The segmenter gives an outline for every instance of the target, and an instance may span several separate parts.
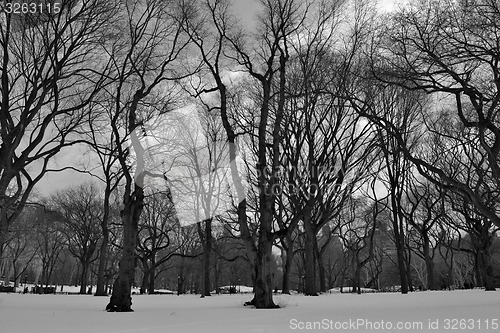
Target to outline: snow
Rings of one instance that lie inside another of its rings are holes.
[[[316,297],[308,297],[301,295],[275,295],[275,301],[283,308],[270,310],[259,310],[243,306],[252,294],[218,295],[202,298],[197,295],[133,295],[133,313],[108,313],[103,310],[108,302],[108,297],[96,297],[88,295],[45,295],[23,294],[0,294],[0,332],[19,333],[45,332],[56,333],[98,332],[102,333],[205,332],[239,332],[278,332],[311,331],[306,329],[320,324],[324,330],[340,332],[445,332],[446,319],[469,320],[470,331],[462,328],[460,332],[499,332],[499,328],[493,329],[494,323],[500,321],[500,292],[487,292],[480,290],[461,291],[417,292],[404,295],[396,293],[340,294],[326,294]],[[388,322],[395,325],[399,323],[422,323],[422,327],[417,329],[387,329]],[[349,324],[349,320],[361,326],[343,329],[336,325]],[[385,329],[366,329],[368,324],[380,326],[383,320]],[[437,329],[429,329],[429,322],[438,323]]]
[[[253,287],[249,287],[244,285],[230,285],[226,286],[223,286],[219,287],[219,291],[222,293],[230,293],[231,290],[233,290],[237,292],[238,293],[253,293]],[[217,293],[217,291],[215,290],[210,292],[213,294]]]
[[[348,293],[352,292],[353,287],[343,287],[342,289],[340,288],[333,288],[327,291],[330,293]],[[360,288],[362,293],[370,293],[377,292],[377,290],[376,289],[366,288]]]

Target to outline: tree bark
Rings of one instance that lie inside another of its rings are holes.
[[[436,290],[436,287],[434,275],[434,264],[433,259],[430,254],[430,242],[427,233],[424,233],[423,236],[423,253],[426,267],[427,275],[427,289],[432,290]]]
[[[409,290],[408,283],[408,278],[406,266],[406,262],[404,252],[405,248],[403,232],[401,226],[402,221],[400,219],[401,215],[399,211],[402,207],[396,198],[397,196],[395,188],[396,185],[393,182],[391,185],[391,199],[393,220],[392,223],[396,249],[397,259],[398,268],[400,277],[401,291],[402,294],[407,294]]]
[[[154,294],[155,292],[155,278],[156,278],[155,266],[156,266],[154,261],[153,260],[151,267],[151,268],[148,273],[148,283],[147,290],[148,294]]]
[[[290,277],[294,254],[293,245],[289,235],[286,235],[284,241],[288,243],[282,252],[282,257],[283,273],[282,290],[282,294],[290,294]]]
[[[414,291],[412,278],[411,271],[411,251],[406,251],[405,248],[407,248],[406,245],[403,251],[403,252],[405,259],[405,270],[407,278],[408,288],[409,291],[412,292]]]
[[[482,249],[478,250],[477,257],[478,268],[486,291],[496,291],[495,286],[493,272],[493,267],[491,261],[491,257],[488,249]]]
[[[140,294],[144,294],[147,290],[148,289],[148,285],[149,269],[144,266],[144,261],[143,263],[143,268],[144,272],[143,273],[143,277],[141,283]]]
[[[202,228],[201,223],[198,223],[198,231],[202,245],[203,252],[202,261],[202,284],[201,297],[211,296],[210,291],[211,287],[210,280],[210,257],[212,246],[212,218],[209,218],[205,220],[204,219],[205,227],[204,231]]]
[[[318,238],[314,237],[315,243],[315,256],[318,268],[318,272],[320,287],[320,292],[326,292],[327,288],[326,285],[326,281],[325,266],[323,262],[321,251],[319,251],[318,246],[317,239]]]
[[[399,273],[400,277],[401,289],[401,293],[403,294],[407,294],[409,290],[407,276],[406,267],[406,263],[404,257],[403,250],[402,246],[399,241],[396,241],[396,245],[397,259]]]
[[[0,212],[2,214],[0,217],[0,259],[3,258],[3,254],[5,246],[5,242],[7,238],[8,228],[8,219],[6,209],[1,209]]]
[[[99,263],[97,277],[97,286],[95,296],[107,296],[107,287],[105,284],[105,273],[107,264],[108,256],[109,234],[108,222],[110,214],[110,204],[109,206],[110,192],[109,185],[106,185],[106,188],[104,196],[103,210],[103,217],[101,223],[102,238],[102,242],[100,247],[99,258]]]
[[[210,291],[211,287],[210,280],[210,270],[212,243],[212,218],[208,218],[210,219],[205,220],[205,244],[204,263],[204,267],[203,274],[204,272],[203,284],[204,296],[211,296]]]
[[[259,240],[260,243],[256,254],[255,275],[254,293],[255,292],[254,298],[251,303],[258,309],[262,309],[277,308],[278,306],[274,304],[273,297],[273,277],[270,265],[273,259],[272,254],[272,243],[270,240],[264,241]],[[266,236],[261,238],[267,238]]]
[[[86,294],[87,281],[88,269],[88,263],[81,262],[82,270],[80,278],[80,289],[79,293],[82,294]]]
[[[479,287],[483,286],[484,287],[483,277],[482,277],[479,261],[479,257],[478,253],[475,254],[474,263],[474,270],[475,286]]]
[[[309,217],[305,217],[303,223],[304,221],[305,239],[305,296],[319,296],[316,290],[315,275],[315,271],[314,248],[315,239],[314,227],[311,222]]]
[[[361,294],[361,288],[360,290],[361,284],[361,265],[357,264],[356,267],[355,272],[355,276],[354,287],[357,293],[357,294]]]
[[[138,223],[143,207],[144,195],[143,188],[136,184],[132,195],[125,193],[124,198],[124,208],[121,213],[121,217],[123,226],[123,251],[119,266],[119,273],[113,285],[113,289],[109,304],[105,307],[108,312],[129,312],[133,311],[131,307],[132,306],[131,289],[134,282],[135,275],[136,261],[135,253],[138,236]]]

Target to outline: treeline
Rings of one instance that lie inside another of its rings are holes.
[[[13,282],[14,286],[20,288],[27,284],[34,284],[43,287],[71,285],[80,286],[80,294],[95,293],[101,256],[99,250],[103,240],[101,224],[103,212],[101,190],[95,183],[86,183],[80,186],[60,191],[40,203],[27,206],[19,217],[5,247],[0,273],[3,282]],[[155,192],[146,196],[144,212],[139,223],[139,239],[135,250],[138,266],[133,286],[142,292],[152,294],[160,289],[174,291],[199,293],[201,289],[201,264],[202,250],[196,230],[196,225],[181,227],[175,213],[171,200],[165,192]],[[214,238],[218,241],[214,244],[213,279],[213,288],[209,291],[216,291],[217,287],[239,284],[251,285],[251,281],[239,241],[221,226],[214,230]],[[110,237],[104,273],[104,289],[106,293],[111,290],[112,281],[116,278],[121,251],[121,241],[122,233],[119,220],[119,202],[113,202],[109,224]]]
[[[55,229],[88,231],[86,240],[64,232],[48,232],[50,237],[61,237],[65,253],[78,263],[80,280],[86,283],[96,269],[97,295],[105,295],[109,279],[114,276],[108,311],[131,311],[131,286],[138,283],[136,266],[143,267],[142,289],[152,290],[163,270],[177,273],[178,285],[196,285],[205,297],[222,279],[243,279],[225,270],[241,265],[255,292],[249,303],[259,308],[274,308],[273,292],[278,286],[284,293],[299,287],[307,295],[315,295],[333,285],[374,286],[399,285],[403,294],[417,287],[481,286],[494,291],[498,272],[497,255],[500,132],[498,116],[500,96],[499,45],[500,2],[493,0],[457,1],[414,1],[392,13],[382,13],[369,1],[327,1],[265,0],[258,2],[259,14],[251,28],[241,25],[228,0],[62,1],[57,12],[16,14],[3,9],[0,19],[1,84],[0,209],[0,257],[5,258],[18,224],[29,215],[35,186],[47,173],[73,169],[93,174],[103,182],[102,195],[92,195],[101,209],[82,206],[85,201],[68,203],[82,188],[62,192],[41,205],[45,208],[43,228],[65,221]],[[79,164],[55,160],[69,150],[76,157],[85,151]],[[181,268],[202,261],[189,283]],[[398,284],[383,277],[396,266]],[[41,280],[51,277],[50,265],[42,264]],[[38,262],[55,258],[42,259],[42,247],[35,247]],[[216,271],[219,259],[227,261],[226,269]],[[157,226],[143,228],[149,218]],[[99,226],[91,233],[86,225]]]
[[[102,233],[100,223],[103,212],[101,191],[96,184],[87,183],[80,186],[60,191],[42,203],[27,206],[18,219],[6,247],[0,273],[4,281],[20,288],[28,283],[44,287],[70,285],[80,286],[80,294],[95,293],[96,289]],[[467,224],[464,216],[442,214],[442,208],[435,205],[412,206],[409,198],[407,207],[414,215],[409,216],[405,228],[409,290],[431,290],[499,286],[500,238],[492,234],[486,247],[480,245],[472,226]],[[388,209],[382,203],[377,207],[358,200],[337,218],[322,228],[316,239],[315,260],[315,282],[319,292],[326,292],[332,288],[352,287],[346,290],[361,293],[363,287],[387,292],[401,289],[394,238]],[[136,255],[139,263],[133,286],[142,292],[152,294],[156,292],[203,293],[203,260],[204,250],[197,225],[181,226],[175,214],[175,208],[168,192],[153,192],[145,198],[145,209],[140,221]],[[216,220],[212,233],[213,241],[210,252],[208,293],[219,292],[219,287],[236,286],[251,286],[253,282],[243,246],[233,223],[223,220]],[[295,235],[294,255],[289,267],[285,269],[286,253],[281,242],[277,242],[272,268],[274,291],[287,292],[305,292],[305,232],[299,227]],[[110,226],[111,237],[104,277],[104,291],[109,292],[117,272],[121,249],[120,244],[119,203],[114,201]],[[429,199],[412,197],[414,204]],[[487,253],[486,260],[481,258],[483,252]],[[416,216],[428,216],[419,220]],[[434,206],[436,211],[427,211]]]

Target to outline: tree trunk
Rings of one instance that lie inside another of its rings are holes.
[[[343,288],[345,284],[345,282],[347,271],[347,260],[344,261],[344,266],[342,268],[341,275],[340,288],[340,292],[343,293]]]
[[[391,198],[393,214],[393,219],[392,223],[396,249],[397,259],[398,268],[400,277],[401,291],[402,294],[408,294],[408,278],[406,266],[406,262],[404,252],[404,237],[403,232],[401,226],[400,216],[399,212],[401,205],[399,205],[396,196],[395,190],[391,188]],[[394,185],[391,186],[394,187]]]
[[[361,269],[362,267],[359,263],[356,265],[354,286],[356,289],[357,294],[361,294],[361,288],[360,290],[361,284]]]
[[[290,277],[294,254],[293,249],[293,244],[292,244],[286,240],[284,240],[288,243],[286,250],[283,251],[282,254],[283,272],[282,291],[283,294],[290,294]],[[283,260],[283,253],[285,258]]]
[[[12,264],[13,266],[14,282],[14,287],[17,288],[19,283],[18,272],[18,270],[16,264],[16,260],[13,260]],[[22,275],[22,272],[21,273]]]
[[[102,242],[100,247],[99,258],[99,263],[97,275],[97,286],[95,296],[107,296],[107,292],[105,282],[105,273],[107,264],[108,256],[109,234],[108,222],[110,213],[110,209],[109,204],[110,192],[108,184],[105,191],[103,213],[103,217],[101,222],[102,238]]]
[[[3,208],[5,203],[5,202],[0,201],[0,213],[2,214],[0,217],[0,261],[3,257],[3,253],[5,249],[7,237],[8,235],[9,219],[7,215],[8,214],[8,210],[7,208]]]
[[[273,259],[272,254],[272,242],[268,241],[265,241],[260,243],[258,249],[256,256],[255,273],[256,279],[255,277],[254,291],[255,293],[254,298],[251,302],[256,308],[261,309],[277,308],[278,306],[274,304],[273,297],[273,290],[271,265],[270,265]]]
[[[87,281],[88,265],[89,267],[88,263],[81,262],[82,270],[80,278],[80,289],[79,294],[86,294]]]
[[[131,289],[134,281],[136,264],[136,259],[135,252],[138,235],[138,223],[143,207],[144,195],[143,188],[136,184],[134,191],[131,195],[127,193],[124,196],[124,208],[121,213],[121,217],[123,226],[123,247],[122,256],[120,260],[118,275],[113,285],[113,289],[109,304],[105,307],[108,312],[129,312],[133,311],[131,307],[132,303],[131,293]]]
[[[315,236],[314,232],[314,228],[311,222],[309,217],[304,218],[305,242],[305,296],[319,296],[316,290],[315,275],[314,245],[315,241],[314,240]]]
[[[46,262],[44,263],[42,263],[42,274],[41,276],[40,287],[47,286],[48,284],[48,263]],[[42,288],[40,288],[39,291],[40,295],[42,292]]]
[[[491,257],[488,249],[480,249],[477,254],[478,258],[477,260],[479,272],[481,273],[482,280],[486,291],[496,291],[495,286],[493,272],[493,268],[491,262]]]
[[[405,270],[407,278],[408,288],[408,290],[412,292],[414,291],[413,287],[411,271],[411,252],[409,251],[404,251],[405,259]]]
[[[140,290],[140,294],[143,294],[147,292],[148,288],[148,283],[149,277],[150,267],[148,263],[148,259],[147,256],[143,256],[145,257],[142,257],[141,262],[143,273]]]
[[[202,274],[202,297],[211,296],[210,291],[210,257],[212,246],[212,218],[209,218],[204,221],[205,223],[205,229],[202,238],[201,236],[203,251],[202,267],[203,265]],[[199,232],[202,233],[201,229],[201,225],[199,225]]]
[[[476,287],[480,287],[484,286],[483,281],[483,280],[479,265],[479,251],[477,251],[474,255],[474,273],[475,285]]]
[[[245,303],[245,305],[252,305],[259,309],[264,309],[279,308],[273,301],[273,278],[272,265],[273,257],[272,248],[273,244],[272,229],[272,225],[273,217],[271,208],[269,202],[266,203],[265,194],[261,193],[260,202],[261,206],[260,227],[258,237],[258,244],[255,251],[254,270],[254,298],[250,301]]]
[[[434,264],[433,259],[430,255],[430,244],[428,236],[424,232],[423,239],[424,242],[423,247],[423,251],[425,262],[427,274],[427,289],[432,290],[436,290],[436,287],[434,275]]]
[[[318,267],[319,278],[320,286],[320,292],[326,292],[327,288],[326,285],[326,281],[325,266],[323,262],[321,253],[318,248],[317,239],[318,238],[314,237],[315,242],[314,250],[315,248],[315,256]]]
[[[146,292],[148,284],[148,279],[149,273],[148,275],[149,269],[144,268],[143,276],[142,278],[140,290],[140,294],[144,294]]]
[[[97,286],[95,296],[107,296],[106,288],[105,283],[105,278],[104,278],[107,262],[108,255],[109,235],[109,230],[103,231],[103,237],[100,249],[98,272],[97,273]]]
[[[398,245],[399,241],[396,241],[397,245],[396,243],[397,260],[401,286],[401,293],[403,294],[407,294],[408,292],[408,285],[406,269],[406,264],[404,258],[403,249],[402,249],[400,244]]]
[[[154,294],[155,292],[155,280],[156,276],[155,262],[153,262],[150,269],[148,273],[148,278],[149,278],[147,290],[148,292],[148,294]]]
[[[0,262],[3,258],[3,255],[8,237],[9,229],[9,225],[11,222],[13,216],[9,216],[9,212],[11,209],[13,204],[12,199],[8,196],[9,188],[9,184],[11,180],[15,177],[11,172],[7,172],[7,169],[3,169],[2,178],[0,182]],[[0,151],[3,151],[2,146],[0,144]],[[17,203],[23,206],[25,205],[22,203]],[[14,215],[18,215],[17,211]],[[7,110],[8,106],[4,108]],[[8,100],[4,98],[4,101]]]

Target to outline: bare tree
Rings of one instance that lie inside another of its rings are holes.
[[[400,87],[364,82],[365,92],[361,98],[351,95],[352,106],[359,112],[377,125],[376,131],[382,160],[383,170],[377,174],[378,179],[386,188],[389,194],[389,203],[391,211],[392,230],[397,254],[397,264],[400,274],[402,293],[407,293],[411,286],[411,279],[409,267],[410,254],[407,249],[405,232],[406,228],[406,222],[403,207],[403,199],[405,191],[408,187],[409,175],[414,171],[412,162],[405,153],[401,151],[400,144],[404,145],[407,152],[412,152],[416,150],[423,137],[422,118],[423,98],[421,94],[407,91]],[[383,125],[379,120],[384,118]],[[391,124],[389,129],[384,125]]]
[[[113,84],[106,93],[108,104],[101,103],[109,116],[111,129],[113,131],[118,162],[124,174],[123,207],[120,215],[123,227],[123,249],[118,275],[114,282],[112,295],[106,310],[124,312],[131,311],[131,288],[135,277],[136,261],[135,253],[137,242],[138,226],[144,203],[144,180],[148,175],[152,175],[153,165],[148,165],[152,158],[145,146],[148,139],[154,141],[159,134],[155,125],[161,122],[162,115],[174,108],[177,92],[174,81],[180,80],[187,74],[179,57],[187,45],[177,20],[181,14],[174,5],[170,6],[163,1],[147,1],[137,0],[123,3],[119,11],[120,24],[115,25],[113,31],[116,37],[105,46],[113,65]]]
[[[103,215],[102,201],[98,194],[99,189],[93,183],[87,183],[74,188],[61,191],[52,197],[53,209],[57,211],[63,219],[64,227],[61,231],[65,234],[68,249],[73,256],[78,259],[81,266],[80,287],[80,294],[86,294],[86,289],[89,277],[91,263],[98,259],[97,252],[97,248],[102,236],[100,225]]]
[[[171,239],[173,232],[179,232],[179,227],[178,222],[170,193],[164,193],[159,192],[151,194],[145,198],[144,210],[139,225],[139,240],[137,246],[137,254],[142,264],[144,275],[141,291],[146,291],[150,294],[154,294],[155,290],[155,281],[159,271],[159,267],[169,260],[176,253],[177,246],[172,244]]]
[[[0,252],[7,235],[7,230],[22,210],[32,190],[47,172],[56,170],[51,168],[50,162],[56,155],[79,142],[77,135],[85,115],[92,111],[91,103],[109,82],[108,77],[110,66],[108,59],[103,54],[100,42],[107,37],[107,28],[113,21],[115,3],[101,0],[83,0],[76,7],[74,1],[64,0],[58,2],[57,9],[41,14],[16,14],[5,9],[12,1],[2,2],[0,14],[0,89],[1,93],[0,132]]]
[[[467,232],[469,236],[468,241],[463,240],[458,244],[458,249],[464,251],[469,251],[473,253],[475,258],[475,268],[479,278],[477,282],[483,284],[486,291],[495,291],[495,287],[492,262],[491,248],[494,237],[499,228],[494,228],[491,220],[478,213],[475,207],[461,197],[455,198],[451,196],[450,201],[452,209],[459,213],[463,216],[463,221],[457,221],[456,227]]]
[[[435,280],[434,258],[436,249],[436,237],[435,227],[444,215],[444,194],[440,188],[425,180],[414,179],[410,179],[410,183],[406,193],[406,204],[403,208],[407,221],[416,232],[418,236],[413,238],[413,241],[416,245],[415,253],[424,261],[426,269],[426,278],[424,286],[424,290],[429,289],[434,291],[437,287]]]
[[[171,165],[166,173],[169,181],[168,185],[172,191],[178,217],[182,224],[191,223],[196,223],[199,237],[203,248],[202,266],[203,284],[202,297],[210,295],[210,260],[213,247],[212,223],[215,217],[226,214],[232,207],[230,184],[229,155],[227,142],[219,115],[209,112],[210,105],[196,105],[194,110],[186,115],[178,115],[175,119],[177,131],[175,137],[170,142],[175,144],[172,154]]]
[[[366,206],[362,199],[353,199],[344,213],[343,222],[339,229],[338,233],[344,244],[346,250],[351,260],[353,287],[352,291],[361,294],[361,274],[364,267],[374,258],[374,243],[377,226],[377,220],[380,213],[379,211],[380,207],[377,201],[372,207]]]
[[[237,153],[236,142],[236,130],[229,117],[227,87],[225,83],[221,60],[229,58],[248,74],[262,90],[257,105],[259,119],[257,139],[258,143],[257,167],[259,192],[259,228],[258,239],[254,240],[251,236],[246,215],[246,202],[242,182],[236,163],[231,163],[232,178],[237,190],[240,231],[253,267],[255,298],[249,303],[259,308],[276,308],[272,298],[272,275],[269,265],[271,261],[273,238],[273,211],[276,195],[272,190],[278,183],[277,174],[279,170],[279,146],[285,96],[284,91],[286,79],[286,64],[289,58],[290,37],[298,31],[307,11],[297,1],[274,1],[270,0],[261,2],[264,9],[261,19],[261,28],[255,43],[260,46],[252,50],[247,48],[248,44],[245,36],[229,28],[234,22],[228,11],[228,3],[224,1],[206,1],[205,6],[209,22],[205,22],[197,6],[193,2],[184,7],[190,19],[186,26],[186,30],[194,44],[198,47],[202,59],[210,75],[215,82],[215,87],[197,89],[199,93],[208,92],[219,92],[219,110],[229,145],[230,160],[235,162]],[[208,27],[208,31],[213,31],[212,45],[206,45],[203,30],[209,23],[213,28]],[[270,142],[267,133],[272,133]]]
[[[40,217],[37,214],[37,206],[27,206],[17,218],[9,233],[9,239],[7,240],[4,257],[3,261],[8,263],[7,267],[10,268],[15,285],[16,288],[22,277],[26,272],[28,268],[33,262],[37,254],[36,248],[36,244],[34,241],[35,235],[35,228],[40,221]],[[5,274],[6,281],[10,276],[10,274]]]
[[[500,130],[498,126],[498,105],[500,92],[498,60],[499,56],[497,38],[499,33],[500,3],[494,0],[458,1],[439,0],[441,1],[420,1],[399,11],[393,16],[373,49],[374,75],[380,80],[412,90],[430,93],[437,105],[437,97],[452,111],[447,114],[448,126],[452,125],[465,128],[480,154],[485,157],[483,163],[485,168],[477,168],[475,177],[481,177],[498,188],[500,177],[500,171],[498,155],[500,151]],[[460,178],[460,174],[452,173],[425,152],[411,152],[395,127],[391,125],[391,121],[383,117],[372,117],[398,140],[399,145],[406,157],[416,165],[420,173],[432,182],[450,187],[473,204],[481,214],[490,219],[495,225],[500,226],[500,218],[496,209],[490,206],[483,195],[484,186],[477,187]],[[427,112],[426,124],[431,133],[439,135],[444,139],[449,138],[447,133],[437,131],[432,125],[441,117],[439,113]],[[497,196],[497,191],[493,190],[492,195]],[[441,153],[437,159],[443,159]],[[461,137],[453,137],[452,141]]]
[[[97,283],[95,296],[107,296],[105,276],[107,267],[110,241],[110,235],[109,224],[113,214],[112,207],[112,194],[117,188],[124,175],[118,163],[117,144],[113,131],[109,131],[109,118],[104,116],[97,117],[93,115],[88,117],[86,125],[89,130],[85,133],[86,143],[90,148],[91,152],[96,155],[98,163],[97,170],[89,170],[91,174],[99,179],[104,183],[103,208],[103,215],[101,221],[101,226],[102,238],[99,250],[99,263],[97,275]],[[125,136],[120,143],[121,145],[125,144]]]
[[[63,231],[64,227],[62,216],[56,212],[45,208],[46,207],[41,207],[37,210],[40,217],[35,228],[36,232],[37,258],[41,265],[41,285],[48,286],[53,272],[58,262],[59,257],[64,248],[67,246],[66,237]],[[43,292],[41,288],[39,292]]]

